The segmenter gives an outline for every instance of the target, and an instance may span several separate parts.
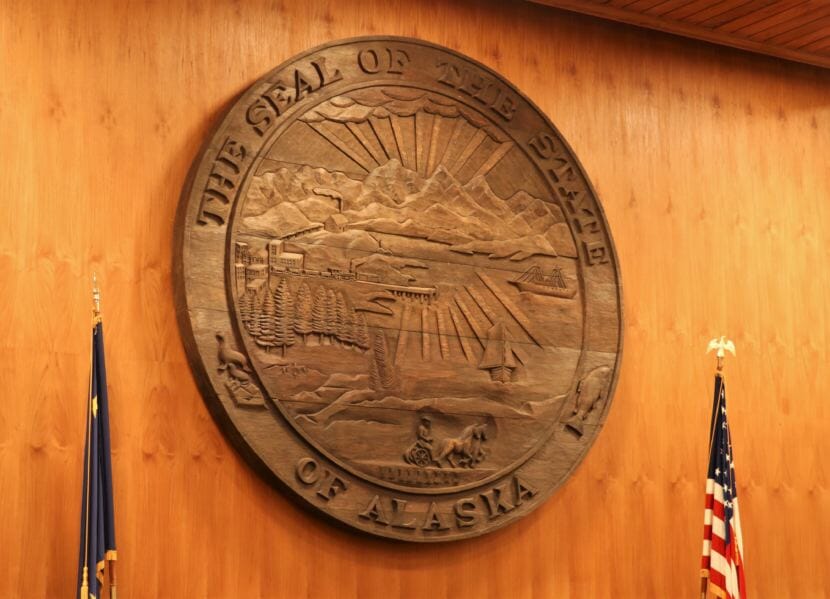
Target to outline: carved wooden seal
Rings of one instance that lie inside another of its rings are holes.
[[[178,314],[191,365],[211,412],[240,451],[264,476],[340,522],[375,535],[413,541],[441,541],[477,536],[533,511],[565,479],[589,449],[608,411],[620,358],[622,322],[619,273],[613,244],[599,201],[577,159],[554,126],[529,100],[492,70],[446,48],[406,38],[360,38],[328,44],[291,59],[251,86],[227,113],[195,163],[183,194],[177,229],[175,270]]]

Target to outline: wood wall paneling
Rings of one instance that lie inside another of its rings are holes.
[[[0,164],[0,351],[0,514],[0,597],[66,597],[74,586],[88,354],[90,273],[96,268],[102,281],[110,382],[121,597],[421,598],[696,597],[712,361],[701,354],[708,338],[725,332],[735,337],[739,356],[728,364],[729,397],[744,523],[749,586],[756,597],[818,597],[830,594],[830,506],[828,444],[830,245],[830,72],[716,48],[530,4],[489,1],[393,1],[93,3],[68,1],[4,3],[0,11]],[[171,274],[173,219],[187,169],[214,121],[237,93],[285,58],[326,40],[369,33],[418,36],[459,50],[501,71],[548,113],[573,146],[600,193],[620,253],[626,304],[625,350],[615,402],[600,438],[569,482],[535,513],[516,525],[475,541],[434,547],[414,547],[358,537],[320,521],[259,480],[222,437],[201,400],[187,366],[174,315]],[[740,2],[725,11],[739,19]]]

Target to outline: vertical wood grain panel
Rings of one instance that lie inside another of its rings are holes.
[[[89,276],[94,267],[103,281],[118,519],[120,597],[430,598],[696,597],[712,361],[701,355],[707,339],[723,332],[734,336],[740,356],[728,365],[729,395],[751,591],[758,597],[818,597],[830,593],[829,419],[830,263],[830,72],[724,50],[524,3],[378,0],[149,2],[5,2],[0,9],[0,293],[0,383],[3,393],[0,421],[0,597],[67,597],[74,587],[85,387],[88,374]],[[599,191],[620,255],[626,306],[625,349],[615,403],[600,438],[573,476],[540,510],[514,526],[474,541],[435,547],[414,547],[355,536],[307,514],[257,478],[233,451],[212,422],[189,373],[174,316],[171,274],[172,222],[187,169],[219,113],[254,79],[294,54],[327,40],[365,34],[413,35],[459,50],[502,72],[545,110],[570,142]]]

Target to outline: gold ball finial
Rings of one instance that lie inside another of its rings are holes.
[[[98,286],[97,274],[93,272],[92,280],[93,286],[92,292],[93,302],[93,315],[96,322],[100,319],[100,307],[101,297],[100,290]]]

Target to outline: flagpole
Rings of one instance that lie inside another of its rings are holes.
[[[115,560],[109,560],[110,578],[110,599],[117,599],[116,588],[116,564]]]
[[[94,336],[93,334],[90,355],[89,380],[87,410],[86,446],[85,483],[84,497],[85,495],[84,518],[85,527],[84,534],[84,562],[82,574],[82,582],[80,591],[81,599],[88,599],[88,557],[89,535],[89,510],[91,474],[91,454],[89,444],[91,436],[92,400],[94,349]],[[100,318],[100,292],[97,285],[97,276],[93,271],[93,328]]]
[[[96,325],[101,322],[101,307],[100,309],[101,297],[100,290],[97,284],[97,276],[93,272],[93,324]],[[109,599],[117,599],[116,584],[116,575],[115,560],[107,560],[109,568],[110,588]]]
[[[723,392],[724,378],[723,371],[725,352],[728,351],[734,355],[736,354],[734,344],[731,340],[727,340],[724,335],[719,338],[712,339],[708,344],[706,354],[716,349],[716,390],[718,391],[715,408],[714,406],[715,413],[712,418],[712,428],[710,432],[709,455],[710,457],[715,436],[715,429],[717,420],[716,415],[718,410],[720,410],[723,397]],[[709,583],[709,574],[708,570],[701,570],[701,582],[700,595],[701,599],[707,599]]]

